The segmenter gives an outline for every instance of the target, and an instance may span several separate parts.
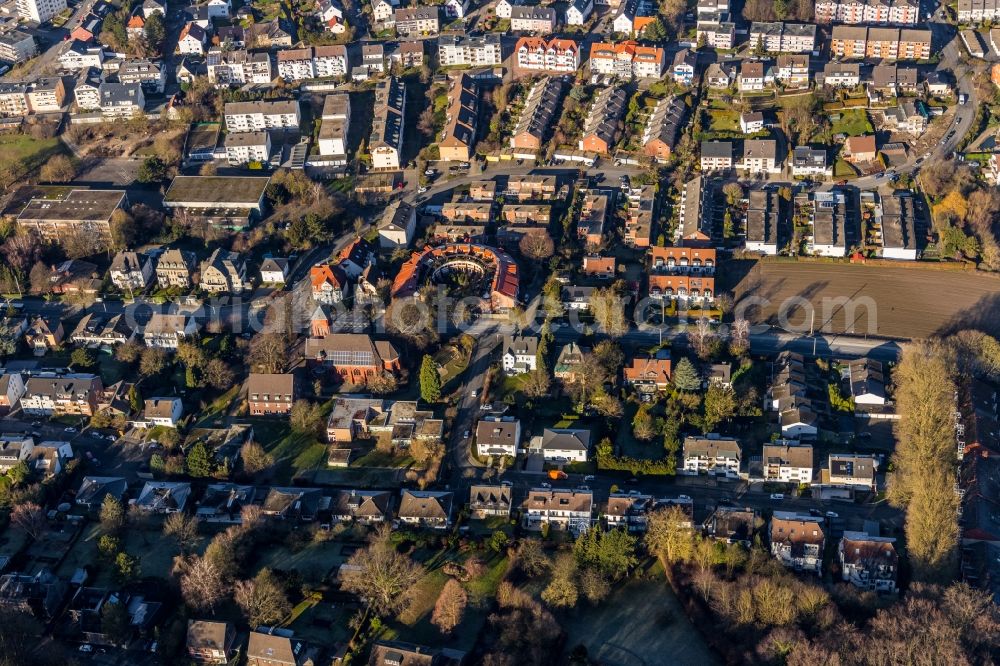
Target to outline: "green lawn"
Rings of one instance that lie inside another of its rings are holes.
[[[370,467],[393,468],[410,468],[415,462],[412,456],[400,451],[393,453],[381,451],[374,449],[372,451],[350,462],[350,467]]]
[[[844,178],[849,179],[857,177],[857,172],[854,167],[841,158],[839,156],[834,164],[833,173],[834,178]]]
[[[496,556],[486,562],[486,569],[482,575],[464,584],[469,596],[469,602],[462,620],[450,637],[444,637],[430,621],[434,605],[442,589],[450,577],[440,569],[429,570],[413,589],[413,599],[409,608],[401,614],[397,621],[389,622],[379,639],[388,640],[394,639],[423,644],[444,644],[448,647],[469,651],[474,647],[477,637],[486,621],[487,615],[495,597],[497,588],[507,570],[508,564],[505,557]]]
[[[309,473],[315,470],[325,468],[328,452],[327,445],[319,441],[315,436],[296,433],[290,433],[282,438],[269,441],[261,441],[262,446],[273,456],[275,463],[272,469],[273,480],[277,483],[287,483],[297,476]]]
[[[707,129],[712,132],[735,131],[740,131],[739,116],[738,112],[731,110],[713,110],[708,111],[711,121],[710,127]]]
[[[0,169],[16,162],[23,162],[30,171],[38,168],[53,156],[64,152],[64,148],[57,138],[43,139],[35,139],[29,136],[21,134],[12,134],[8,135],[0,135]]]
[[[834,134],[844,134],[848,136],[858,136],[872,133],[874,129],[869,119],[865,109],[845,109],[840,112],[840,118],[832,122],[831,132]]]

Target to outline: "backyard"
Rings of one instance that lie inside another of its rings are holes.
[[[834,135],[839,134],[843,134],[847,136],[859,136],[873,133],[874,129],[869,119],[865,109],[845,109],[839,112],[839,117],[833,119],[833,114],[831,114],[832,122],[831,131]]]
[[[62,153],[64,149],[58,138],[36,139],[24,134],[9,134],[0,136],[0,170],[4,170],[19,162],[24,164],[29,172],[39,167],[55,155]]]
[[[584,606],[572,616],[561,619],[567,633],[566,652],[580,645],[586,647],[589,660],[610,666],[650,666],[667,662],[675,666],[707,666],[719,663],[718,659],[709,649],[685,614],[683,608],[668,586],[661,566],[657,563],[645,575],[645,580],[632,580],[615,590],[607,600],[598,607]]]

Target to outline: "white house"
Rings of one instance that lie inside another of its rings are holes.
[[[170,350],[176,350],[180,342],[190,338],[196,334],[199,329],[197,321],[193,317],[186,315],[170,315],[158,313],[154,313],[145,327],[143,334],[143,339],[146,346]]]
[[[397,515],[400,521],[410,524],[429,527],[437,529],[445,529],[451,524],[453,505],[453,493],[442,491],[423,491],[402,489],[400,504]]]
[[[537,354],[538,338],[529,336],[505,336],[502,357],[502,364],[504,371],[507,375],[521,374],[534,371],[537,367]]]
[[[566,10],[565,17],[565,21],[567,25],[584,25],[589,18],[593,11],[593,0],[573,0]]]
[[[803,444],[786,440],[778,440],[773,443],[764,445],[762,454],[763,478],[768,481],[807,484],[811,483],[813,478],[813,447],[809,444]]]
[[[261,282],[265,284],[283,284],[287,276],[289,263],[288,259],[284,258],[275,258],[267,257],[261,264],[260,270],[261,276]]]
[[[838,547],[838,558],[841,564],[842,580],[849,582],[859,588],[879,592],[892,593],[896,591],[896,582],[898,571],[898,554],[894,546],[895,539],[887,537],[871,536],[863,532],[845,531]]]
[[[416,224],[416,208],[398,199],[386,209],[378,228],[380,249],[394,249],[408,247],[414,236]]]
[[[445,0],[444,7],[445,13],[448,18],[455,19],[461,19],[465,17],[468,10],[468,0]]]
[[[821,575],[825,535],[819,519],[809,516],[796,514],[791,512],[775,511],[771,522],[770,537],[772,555],[784,565],[797,571],[805,571]]]
[[[189,22],[182,28],[177,46],[177,52],[181,54],[204,55],[207,36],[204,28],[193,22]]]
[[[545,461],[564,462],[587,462],[592,432],[585,429],[565,429],[545,428],[541,436],[533,437],[529,448],[536,453],[541,453]]]
[[[209,0],[206,4],[207,12],[209,18],[229,18],[232,11],[232,6],[230,0]]]
[[[710,475],[721,476],[728,478],[738,478],[742,451],[737,439],[729,438],[724,438],[717,435],[709,435],[705,437],[686,437],[683,446],[684,463],[683,468],[686,473],[693,474],[706,473]]]
[[[269,132],[263,131],[255,131],[251,132],[232,132],[225,135],[224,146],[228,163],[235,166],[248,164],[252,162],[260,164],[267,163],[271,154],[272,146]]]
[[[0,412],[5,412],[14,408],[18,403],[25,390],[24,382],[21,373],[6,373],[0,376]]]
[[[375,21],[381,23],[387,22],[392,23],[394,16],[394,9],[399,5],[398,0],[392,2],[389,0],[372,0],[372,14]]]
[[[494,10],[497,17],[501,19],[511,19],[513,7],[521,3],[514,0],[498,0]]]
[[[121,290],[131,292],[144,290],[153,278],[153,263],[150,257],[131,251],[116,253],[110,267],[110,277],[112,284]]]
[[[741,131],[745,134],[752,134],[764,130],[764,117],[763,112],[757,112],[748,112],[740,114],[740,123]]]
[[[879,406],[884,406],[886,402],[885,380],[882,363],[868,358],[850,362],[847,370],[852,396],[856,405]]]
[[[176,428],[183,414],[183,405],[180,397],[154,397],[144,401],[143,422],[148,426],[162,426],[172,428]]]
[[[538,488],[529,491],[528,496],[523,505],[524,527],[530,530],[541,530],[544,524],[579,534],[590,528],[592,520],[593,504],[593,493],[588,490],[558,490]]]
[[[504,417],[485,417],[478,422],[475,435],[477,452],[480,457],[499,456],[517,457],[521,435],[521,428],[520,421],[512,417]]]
[[[831,485],[855,488],[861,490],[876,490],[876,475],[879,461],[874,455],[858,454],[841,454],[833,453],[828,456],[827,482]]]

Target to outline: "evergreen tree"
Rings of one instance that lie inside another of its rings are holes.
[[[196,375],[193,366],[188,365],[185,372],[185,386],[190,389],[198,388],[198,383]]]
[[[199,441],[190,450],[186,458],[186,464],[188,473],[194,477],[209,477],[212,473],[212,465],[208,449],[204,442]]]
[[[134,384],[129,390],[128,395],[129,404],[134,413],[139,413],[142,411],[144,403],[141,395]]]
[[[157,52],[161,52],[166,35],[166,30],[163,18],[160,13],[154,13],[146,20],[144,29],[146,39],[149,45]]]
[[[701,379],[696,369],[689,359],[682,357],[674,369],[673,382],[675,387],[682,391],[698,391],[701,387]]]
[[[431,403],[435,403],[439,401],[441,396],[441,381],[438,366],[430,354],[424,356],[422,361],[419,380],[421,397],[426,402]]]

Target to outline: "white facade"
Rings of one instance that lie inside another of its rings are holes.
[[[59,57],[59,65],[62,69],[73,71],[91,67],[100,69],[104,60],[103,47],[90,47],[82,51],[75,49],[68,50]]]
[[[154,397],[146,400],[145,405],[145,419],[148,424],[172,428],[176,428],[183,414],[183,405],[180,398],[172,397]]]
[[[232,8],[230,0],[208,0],[206,7],[207,7],[207,13],[209,18],[229,18]]]
[[[593,0],[579,0],[570,4],[565,13],[565,20],[567,25],[584,25],[589,18],[593,11]]]
[[[311,55],[300,59],[288,60],[278,59],[278,75],[287,82],[311,79],[316,77],[313,59]]]
[[[525,527],[530,530],[540,530],[543,524],[548,524],[559,529],[567,529],[577,534],[590,528],[593,508],[593,495],[588,491],[566,490],[531,489],[523,511]]]
[[[67,4],[66,0],[16,0],[17,15],[23,20],[41,24],[47,22],[67,8]]]
[[[324,49],[319,48],[314,57],[315,74],[317,78],[333,77],[346,75],[348,68],[346,53],[322,53]]]
[[[195,26],[189,23],[185,30],[181,32],[183,35],[179,40],[177,46],[177,52],[181,54],[203,55],[205,51],[203,38],[204,32],[200,26]]]
[[[266,163],[270,157],[271,149],[270,135],[266,132],[244,132],[246,133],[231,134],[226,138],[225,146],[227,161],[232,165],[241,165],[253,162]]]
[[[300,121],[298,102],[292,102],[267,102],[227,103],[225,109],[225,119],[227,130],[231,132],[242,132],[261,131],[278,128],[287,129],[298,129]]]

